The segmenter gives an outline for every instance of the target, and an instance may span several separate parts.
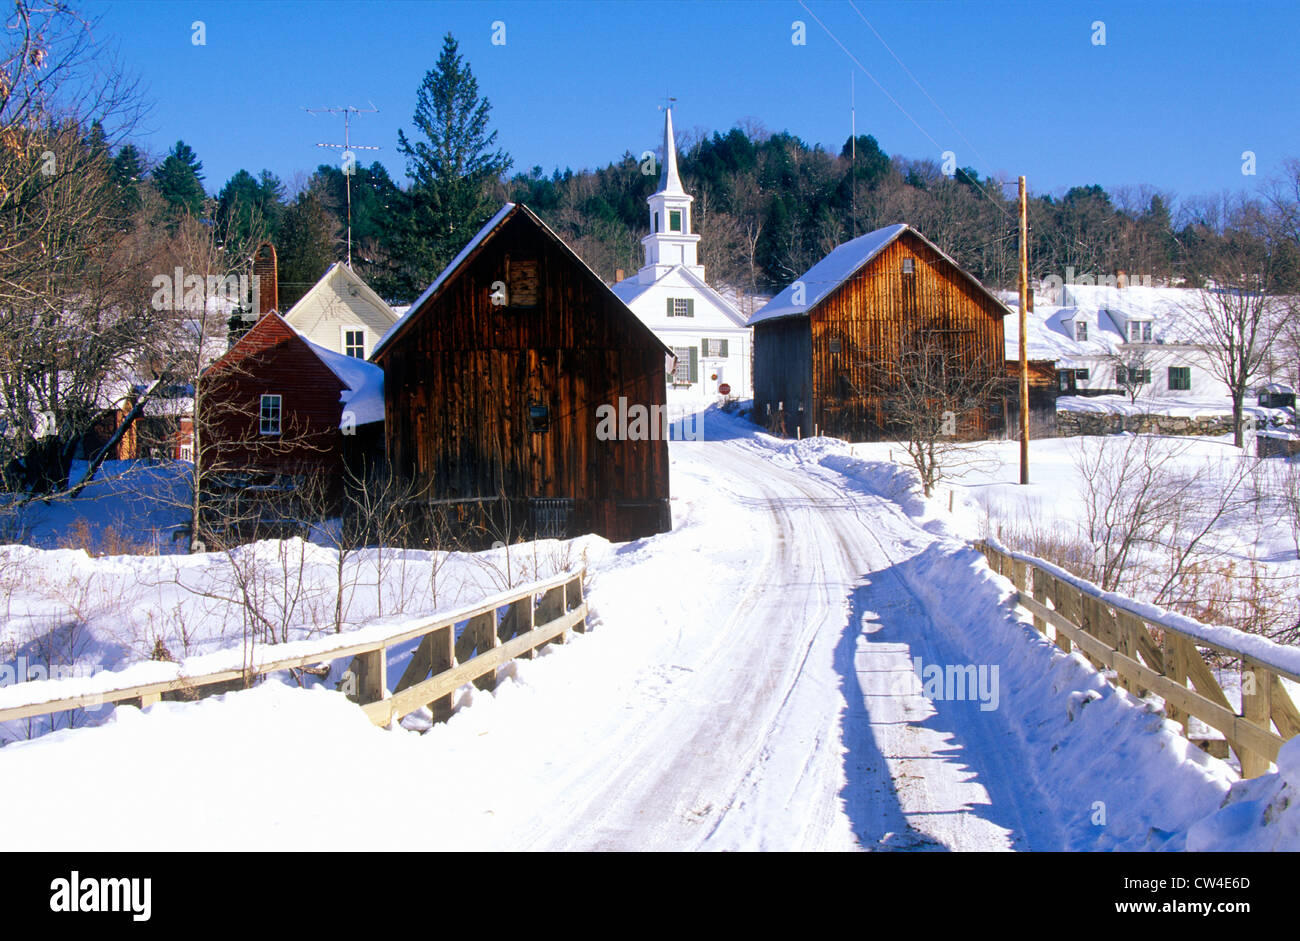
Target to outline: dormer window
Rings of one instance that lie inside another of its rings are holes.
[[[1086,321],[1079,320],[1074,323],[1075,340],[1080,342],[1087,341],[1088,337],[1088,326]]]

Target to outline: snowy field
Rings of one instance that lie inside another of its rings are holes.
[[[1241,784],[1230,767],[1190,745],[1149,706],[1110,685],[1079,656],[1062,654],[1009,607],[1010,588],[965,541],[987,523],[984,508],[1029,498],[1037,518],[1069,522],[1070,442],[1036,444],[1036,482],[1028,493],[1008,483],[1016,444],[988,443],[984,471],[957,484],[952,514],[944,490],[923,502],[887,445],[851,446],[835,440],[776,441],[733,418],[710,412],[706,440],[671,445],[674,531],[623,545],[593,538],[512,551],[539,571],[587,557],[593,632],[504,668],[495,693],[462,687],[453,719],[425,731],[376,729],[337,692],[273,681],[201,702],[118,708],[103,726],[62,730],[0,748],[0,800],[24,810],[0,834],[3,849],[1011,849],[1300,849],[1300,742],[1284,749],[1277,772]],[[137,659],[149,644],[148,614],[175,629],[167,605],[200,612],[197,649],[236,640],[239,615],[216,599],[205,609],[179,581],[222,584],[231,561],[213,557],[91,558],[75,552],[9,548],[6,557],[53,585],[66,573],[106,603],[84,619],[92,653],[107,667]],[[443,561],[436,604],[428,587],[429,558],[409,557],[411,590],[397,613],[398,595],[384,596],[384,617],[408,617],[498,591],[502,558],[458,557]],[[306,554],[305,583],[331,599],[332,559],[321,548],[269,542],[247,550],[273,562]],[[58,612],[30,576],[13,588],[6,630]],[[966,691],[923,688],[914,670],[924,665],[970,665],[985,681]],[[361,553],[349,621],[379,617],[374,558]],[[378,801],[405,808],[400,826],[358,827]]]

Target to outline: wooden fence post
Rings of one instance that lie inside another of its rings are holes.
[[[565,598],[566,610],[573,610],[581,607],[584,601],[581,576],[572,580],[565,585]],[[577,622],[574,626],[574,631],[578,633],[587,633],[587,625],[585,619]]]
[[[1187,679],[1187,662],[1189,641],[1177,633],[1166,629],[1163,633],[1164,675],[1180,686],[1186,687]],[[1166,702],[1165,710],[1167,718],[1180,724],[1183,728],[1183,735],[1187,735],[1189,717],[1176,705]]]
[[[1245,720],[1268,731],[1271,727],[1273,674],[1261,665],[1243,658],[1241,665],[1242,715]],[[1267,773],[1270,763],[1269,759],[1248,748],[1239,749],[1242,778],[1251,778]]]
[[[354,701],[362,705],[384,699],[387,694],[387,660],[385,647],[377,650],[359,654],[353,659],[350,669],[354,676],[355,692]]]
[[[1064,586],[1060,579],[1050,573],[1047,577],[1050,598],[1054,610],[1069,621],[1069,613],[1066,606]],[[1072,642],[1068,636],[1053,627],[1053,640],[1063,652],[1068,653],[1072,652]]]
[[[1029,564],[1028,569],[1030,587],[1028,592],[1036,601],[1045,602],[1048,596],[1047,586],[1045,574],[1035,566]],[[1033,623],[1036,630],[1045,637],[1047,633],[1047,623],[1041,616],[1033,614]]]
[[[534,596],[530,594],[514,602],[509,605],[503,618],[497,636],[503,642],[531,631],[534,627]],[[522,659],[532,659],[535,651],[531,649],[520,654]]]
[[[538,625],[545,625],[563,616],[566,610],[565,605],[565,585],[561,584],[547,591],[543,596],[536,610],[536,618]],[[554,639],[555,643],[562,644],[567,641],[567,631],[557,635]]]
[[[435,675],[456,666],[454,629],[454,625],[448,625],[432,632],[427,636],[430,641],[430,672]],[[434,721],[443,721],[451,716],[453,708],[453,696],[449,694],[432,701],[429,705]]]
[[[497,620],[497,609],[470,619],[465,632],[473,634],[473,645],[470,649],[479,655],[500,645]],[[478,678],[474,682],[477,688],[489,691],[494,690],[496,686],[495,668],[492,672]]]

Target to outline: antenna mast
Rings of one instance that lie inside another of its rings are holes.
[[[343,171],[345,178],[346,201],[347,205],[346,228],[347,247],[346,252],[346,265],[352,268],[351,214],[350,181],[354,172],[355,162],[354,149],[381,150],[379,146],[359,145],[350,145],[350,120],[352,114],[378,113],[371,101],[369,109],[360,109],[353,106],[314,109],[304,108],[309,114],[315,115],[321,113],[343,114],[345,125],[345,139],[343,144],[325,143],[317,143],[318,147],[341,149],[343,153]]]

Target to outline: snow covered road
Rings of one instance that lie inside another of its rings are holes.
[[[910,476],[894,465],[856,460],[841,441],[777,442],[732,419],[710,412],[712,440],[671,445],[674,531],[621,546],[588,538],[593,632],[506,667],[494,694],[462,688],[455,716],[425,733],[378,730],[337,693],[272,684],[195,703],[159,703],[143,713],[125,706],[106,726],[60,732],[0,749],[0,800],[26,811],[0,834],[0,848],[170,849],[174,848],[660,850],[812,849],[1025,850],[1182,847],[1193,824],[1215,812],[1232,782],[1228,768],[1186,743],[1157,715],[1027,629],[1005,603],[1005,585],[910,494]],[[970,687],[921,687],[917,663],[969,674]],[[356,827],[387,807],[387,825]]]
[[[925,608],[895,573],[886,545],[906,546],[925,534],[881,496],[848,492],[798,469],[782,467],[738,442],[719,441],[680,446],[675,452],[678,473],[705,475],[750,516],[756,533],[746,583],[719,629],[683,649],[684,640],[671,650],[674,667],[688,671],[669,704],[586,762],[584,777],[601,785],[576,796],[527,838],[529,846],[606,849],[664,848],[843,849],[851,848],[1060,849],[1061,839],[1033,789],[1022,790],[1015,745],[994,712],[981,711],[976,700],[956,702],[941,716],[910,679],[917,654],[927,663],[954,661],[926,636],[933,634]]]

